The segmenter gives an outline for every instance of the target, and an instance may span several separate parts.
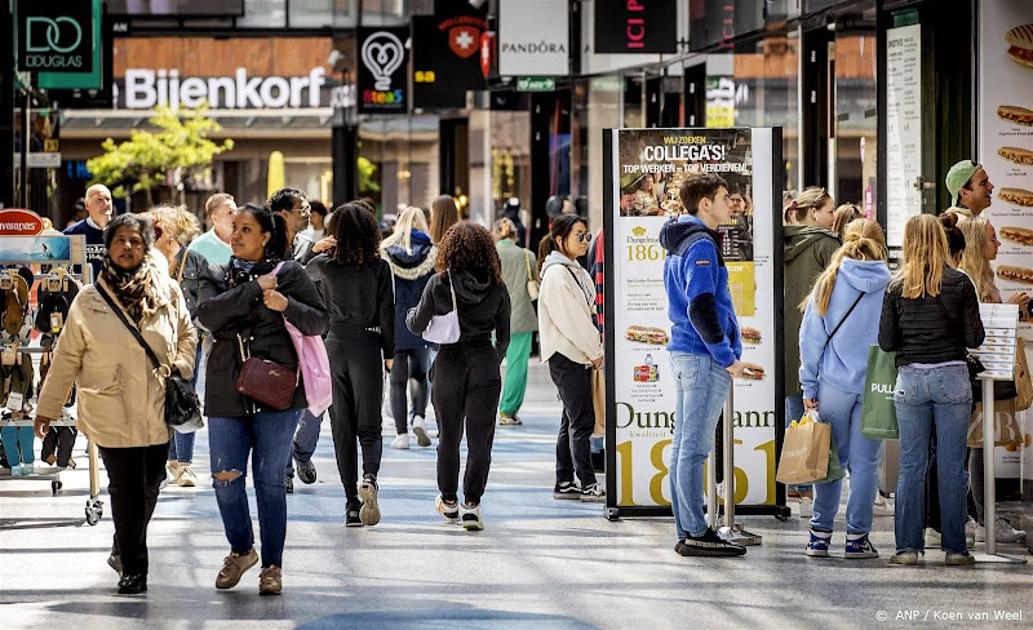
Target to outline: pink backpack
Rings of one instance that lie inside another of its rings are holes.
[[[323,340],[320,336],[306,336],[284,317],[284,324],[296,351],[299,369],[303,382],[309,412],[318,417],[331,406],[332,398],[332,380],[328,357]],[[274,273],[278,273],[283,262],[274,269]]]

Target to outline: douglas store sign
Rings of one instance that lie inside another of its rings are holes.
[[[74,2],[56,2],[52,0],[40,2],[21,0],[17,5],[19,70],[34,72],[88,73],[92,71],[94,38],[94,14],[92,2],[81,0]]]

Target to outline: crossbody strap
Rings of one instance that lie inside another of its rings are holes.
[[[123,311],[114,301],[101,285],[96,284],[96,289],[99,294],[112,309],[117,317],[130,332],[143,349],[156,368],[161,369],[161,363],[151,347],[144,339],[138,328],[130,323],[126,317]]]
[[[834,336],[843,325],[860,302],[866,294],[861,291],[848,310],[830,334],[828,334],[822,353],[822,355]]]
[[[524,256],[525,260],[525,265],[527,273],[528,282],[532,282],[535,280],[532,275],[530,263],[530,252],[526,251]]]
[[[593,307],[592,301],[590,296],[585,290],[577,276],[573,270],[569,265],[562,265],[570,274],[574,280],[579,289],[586,299],[590,309],[594,308]]]

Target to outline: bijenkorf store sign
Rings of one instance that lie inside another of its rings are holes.
[[[526,76],[567,76],[569,69],[569,26],[568,2],[564,0],[499,0],[499,74],[503,76],[521,75]]]

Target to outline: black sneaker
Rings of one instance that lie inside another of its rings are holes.
[[[294,485],[292,476],[286,476],[285,485],[286,494],[294,494]]]
[[[676,549],[680,555],[685,556],[719,557],[740,556],[746,555],[746,548],[723,540],[709,527],[702,536],[696,537],[690,536],[685,539],[681,546],[680,550]]]
[[[119,580],[117,593],[121,595],[134,595],[143,593],[147,591],[147,579],[146,575],[125,575]]]
[[[684,555],[682,551],[685,544],[685,539],[679,539],[674,547],[674,551],[680,555]]]
[[[303,462],[301,461],[295,460],[296,466],[296,471],[299,479],[306,484],[312,484],[316,482],[317,478],[317,473],[314,464],[311,460]]]
[[[378,524],[381,518],[381,514],[378,502],[378,485],[375,475],[371,474],[365,474],[358,486],[358,493],[362,503],[360,511],[360,519],[364,525],[371,526]]]
[[[360,517],[361,504],[357,501],[353,503],[349,503],[346,509],[345,520],[345,527],[362,527],[363,523]]]
[[[581,489],[571,481],[557,483],[554,487],[553,498],[559,500],[579,500],[581,497]]]
[[[585,502],[601,503],[606,501],[606,496],[605,491],[599,483],[594,483],[581,489],[580,501]]]

